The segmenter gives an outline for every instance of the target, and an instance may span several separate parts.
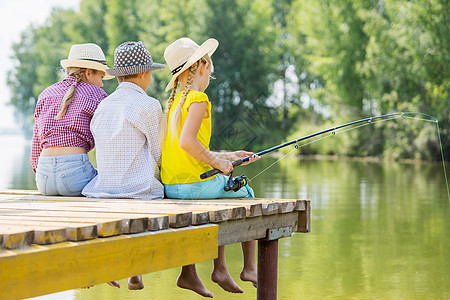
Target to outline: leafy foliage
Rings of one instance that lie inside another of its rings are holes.
[[[39,94],[44,88],[60,79],[59,60],[65,58],[72,44],[94,42],[100,45],[107,56],[108,65],[113,66],[113,53],[116,46],[127,40],[142,40],[151,51],[154,62],[164,62],[163,53],[165,48],[178,37],[187,36],[200,43],[211,37],[218,38],[220,45],[213,57],[216,80],[212,80],[207,92],[213,104],[213,130],[212,147],[216,149],[246,148],[255,151],[293,137],[297,137],[364,117],[398,111],[418,111],[438,117],[445,154],[450,158],[450,103],[449,96],[450,34],[448,0],[376,0],[333,1],[327,0],[193,0],[180,4],[169,0],[81,0],[79,11],[55,9],[43,26],[29,28],[23,32],[20,42],[13,46],[15,66],[9,71],[8,84],[12,92],[11,102],[16,109],[17,118],[28,133],[32,127],[34,107]],[[382,156],[396,159],[403,158],[440,160],[440,147],[433,124],[404,120],[370,126],[303,148],[301,152],[358,156]],[[169,95],[163,90],[171,75],[167,68],[153,73],[153,80],[148,93],[165,104]],[[117,85],[115,79],[105,82],[105,90],[110,94]]]

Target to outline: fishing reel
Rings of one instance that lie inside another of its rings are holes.
[[[224,189],[225,191],[229,191],[232,190],[236,192],[243,187],[248,184],[248,178],[244,175],[239,176],[235,178],[233,178],[233,175],[231,171],[226,187],[225,185]]]

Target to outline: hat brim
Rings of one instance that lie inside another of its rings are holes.
[[[108,67],[107,65],[104,65],[98,62],[86,60],[73,60],[65,59],[60,61],[61,66],[65,69],[72,67],[85,68],[92,69],[104,72],[106,74],[105,75],[102,80],[108,80],[114,78],[114,76],[108,75],[107,71]]]
[[[119,67],[108,69],[106,71],[109,75],[116,76],[123,76],[132,75],[136,74],[155,70],[165,68],[166,66],[167,65],[156,63],[152,63],[151,65],[135,66]]]
[[[173,74],[172,78],[168,84],[165,89],[165,91],[168,91],[173,88],[173,85],[176,78],[200,59],[207,54],[211,57],[217,48],[219,44],[217,40],[212,38],[210,38],[201,45],[188,60],[184,66],[177,72]]]

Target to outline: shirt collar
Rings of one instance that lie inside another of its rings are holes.
[[[146,93],[142,88],[135,84],[131,82],[123,82],[119,84],[119,86],[115,89],[117,90],[123,88],[127,89],[131,89],[143,94],[147,94]]]

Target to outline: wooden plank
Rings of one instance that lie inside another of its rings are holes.
[[[184,213],[178,213],[173,215],[169,215],[169,227],[178,228],[188,226],[192,224],[192,212],[186,212]]]
[[[307,203],[309,201],[305,200],[298,200],[296,201],[295,210],[298,211],[306,211]]]
[[[8,225],[12,228],[15,228],[16,226],[25,227],[32,231],[35,227],[34,226],[41,226],[48,227],[46,226],[66,227],[66,232],[67,240],[72,241],[80,241],[95,238],[98,236],[97,229],[97,224],[92,222],[73,223],[69,220],[63,219],[51,219],[55,222],[50,222],[50,220],[46,220],[39,217],[29,218],[31,217],[17,216],[3,216],[0,220],[0,225]],[[20,247],[20,245],[13,247],[15,248]]]
[[[210,222],[210,219],[209,212],[193,212],[192,217],[192,225],[199,225],[206,224]]]
[[[90,239],[98,237],[97,230],[97,223],[93,222],[74,222],[69,219],[65,218],[60,218],[44,219],[38,216],[3,216],[0,220],[0,225],[10,225],[11,227],[20,226],[28,227],[32,230],[36,226],[61,226],[66,228],[67,240],[72,241],[78,241]]]
[[[27,203],[12,203],[0,202],[0,210],[6,209],[7,210],[15,209],[26,210],[36,210],[59,211],[95,212],[112,213],[121,213],[125,214],[132,213],[144,215],[149,213],[144,211],[143,211],[136,207],[129,207],[111,206],[105,205],[101,206],[97,204],[90,206],[81,206],[73,205],[73,203],[50,203],[52,202],[44,203],[35,203],[31,202]],[[170,212],[170,209],[161,207],[158,209],[152,209],[152,214],[167,214],[169,218],[169,226],[177,228],[192,225],[192,212],[185,209],[177,212]]]
[[[213,259],[217,257],[217,225],[203,225],[194,227],[188,227],[176,230],[170,229],[161,231],[119,236],[105,239],[97,239],[81,242],[66,242],[48,246],[41,246],[19,251],[0,253],[0,299],[7,300],[21,299],[98,284],[139,274],[143,274]]]
[[[311,228],[311,208],[310,201],[305,201],[305,210],[303,211],[299,211],[298,220],[298,227],[296,232],[307,233],[311,231],[310,226]]]
[[[293,231],[297,229],[298,216],[299,212],[288,212],[290,213],[263,216],[254,218],[222,222],[219,227],[218,240],[219,246],[232,244],[240,242],[260,239],[266,237],[268,229],[271,229],[292,226]]]
[[[246,208],[242,206],[238,207],[234,207],[230,209],[229,210],[228,220],[234,220],[241,219],[246,217]]]
[[[14,225],[0,224],[0,231],[4,237],[4,247],[12,249],[14,245],[22,244],[21,239],[26,238],[30,238],[29,234],[24,236],[20,235],[7,236],[9,231],[12,233],[18,233],[32,231],[32,241],[30,242],[27,240],[22,243],[26,244],[33,243],[41,245],[61,242],[67,240],[66,228],[59,226],[47,226],[43,225],[35,226],[28,226],[23,224],[19,225],[13,224]],[[18,241],[14,239],[20,239]]]
[[[156,216],[154,215],[150,217],[147,215],[146,215],[148,219],[148,231],[155,231],[167,229],[169,228],[169,216],[165,215]]]
[[[43,195],[40,193],[36,190],[23,190],[5,189],[0,189],[0,194],[21,195]]]
[[[103,214],[96,214],[99,216],[92,217],[85,213],[77,212],[73,213],[69,212],[59,213],[44,211],[32,211],[28,213],[19,213],[2,215],[0,220],[15,220],[19,221],[26,220],[30,220],[46,222],[52,221],[53,222],[61,222],[72,223],[68,227],[73,226],[77,226],[72,224],[90,224],[94,225],[108,221],[121,220],[121,233],[135,233],[147,231],[148,225],[148,219],[145,217],[130,217],[126,215],[121,216],[119,215],[115,218],[106,216]]]
[[[58,217],[79,218],[87,220],[109,219],[107,220],[116,219],[122,219],[122,233],[133,233],[142,232],[148,230],[155,231],[169,228],[168,215],[133,213],[120,213],[73,211],[60,211],[38,210],[34,210],[26,209],[28,210],[14,209],[0,209],[0,216],[39,216],[43,218],[54,217]]]
[[[228,220],[229,214],[229,213],[228,209],[221,209],[223,210],[218,210],[210,211],[209,213],[210,221],[214,223],[219,223]]]
[[[161,203],[189,203],[193,204],[201,202],[203,203],[212,202],[219,202],[222,204],[228,203],[229,204],[236,204],[241,205],[250,203],[289,202],[296,201],[292,199],[279,199],[257,198],[224,198],[195,200],[173,199],[137,199],[115,198],[102,199],[81,197],[45,196],[39,194],[39,192],[31,190],[0,190],[0,197],[3,193],[11,199],[35,200],[54,201],[80,201],[84,202],[89,201],[114,202],[132,202]]]
[[[32,243],[34,238],[34,230],[27,227],[25,228],[17,227],[12,228],[0,228],[2,239],[2,243],[0,244],[0,248],[8,249],[12,249],[23,248],[28,245]]]
[[[279,202],[278,213],[285,213],[294,211],[296,203],[297,202],[290,201],[288,202]]]
[[[53,208],[60,207],[78,207],[76,208],[83,207],[89,208],[89,210],[102,208],[105,210],[113,210],[125,212],[143,213],[149,212],[153,213],[158,212],[174,216],[172,219],[171,223],[177,222],[175,226],[180,227],[187,226],[193,224],[197,225],[207,223],[209,218],[208,213],[212,211],[217,211],[217,214],[221,215],[223,213],[223,209],[228,209],[229,219],[241,218],[245,216],[246,210],[243,206],[224,207],[220,205],[213,206],[191,205],[182,205],[171,203],[155,203],[147,201],[133,202],[79,202],[73,202],[69,201],[59,202],[53,205],[46,201],[10,201],[12,202],[4,201],[0,203],[0,207],[18,207],[16,205],[20,205],[21,208],[29,207],[42,208],[46,208],[50,206]],[[186,224],[179,221],[180,219],[185,220],[181,214],[189,213],[187,212],[192,212],[193,216],[191,223]]]
[[[7,199],[18,199],[36,201],[63,201],[84,202],[88,202],[117,203],[144,204],[166,204],[189,205],[191,210],[195,210],[198,206],[213,205],[220,203],[221,206],[225,205],[238,206],[244,206],[247,210],[246,217],[253,217],[261,215],[261,209],[260,205],[263,204],[286,202],[291,202],[294,200],[277,199],[229,198],[224,199],[190,200],[172,199],[150,200],[128,199],[96,199],[81,197],[66,197],[34,195],[30,195],[26,196],[22,195],[13,195],[16,197],[10,197]],[[274,213],[271,205],[269,205],[269,214]]]
[[[68,231],[76,230],[76,228],[97,226],[97,230],[98,236],[102,237],[106,237],[121,234],[122,230],[121,228],[122,224],[122,219],[115,219],[103,220],[99,222],[94,222],[84,221],[74,222],[54,221],[50,219],[34,220],[25,219],[18,221],[9,221],[5,218],[0,218],[0,224],[8,225],[12,226],[16,224],[18,225],[31,227],[36,226],[44,228],[51,228],[49,227],[58,228],[67,228]]]
[[[276,202],[272,202],[270,203],[266,203],[262,204],[262,213],[264,216],[269,215],[273,215],[278,213],[279,209],[279,204]]]

